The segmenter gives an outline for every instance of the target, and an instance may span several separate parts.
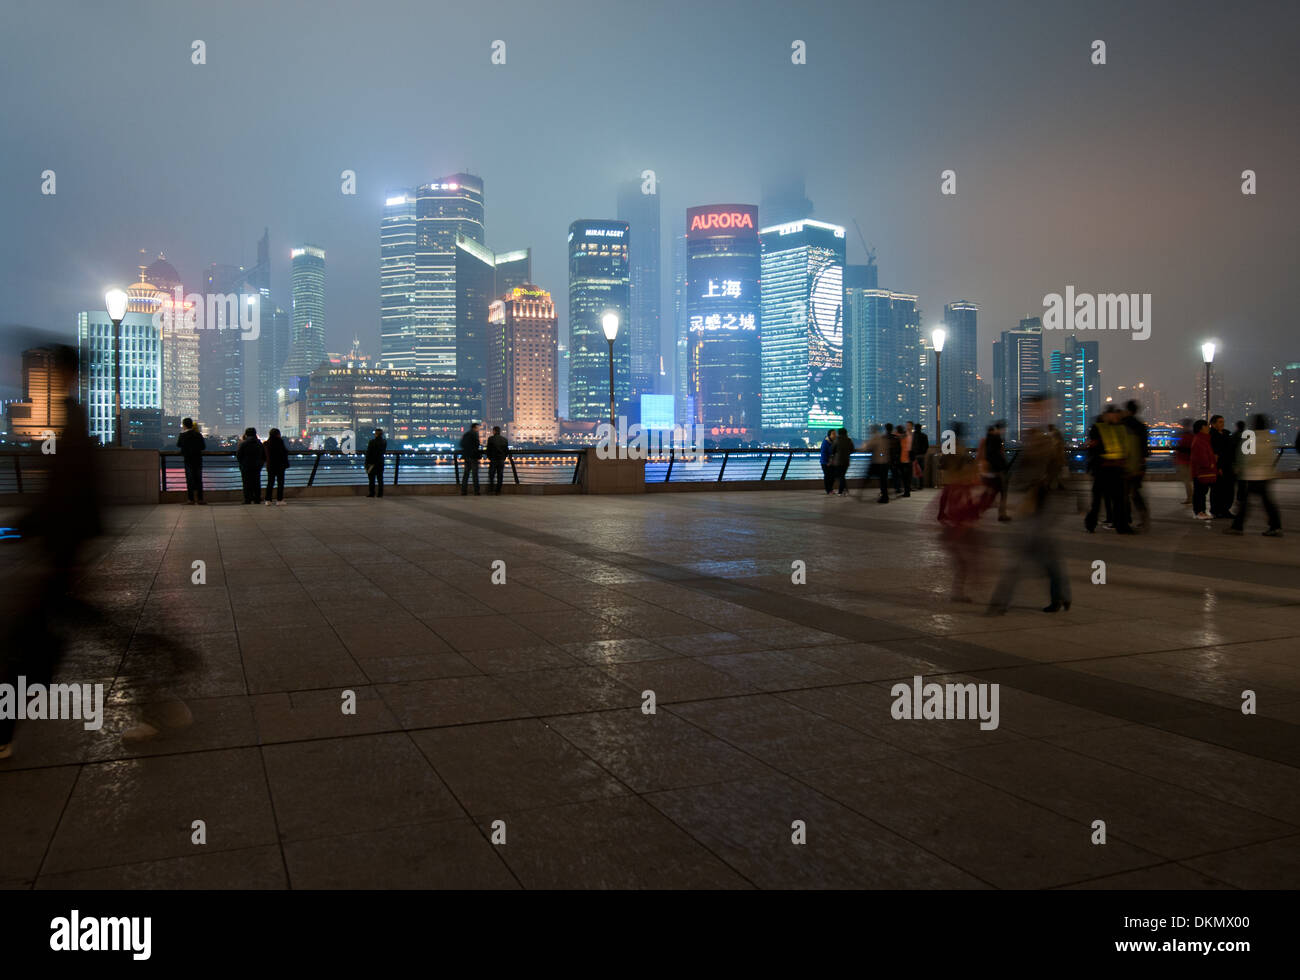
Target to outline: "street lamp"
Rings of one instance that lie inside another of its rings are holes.
[[[123,446],[122,418],[121,332],[120,325],[126,313],[128,302],[128,293],[116,288],[107,291],[105,295],[106,310],[113,326],[114,412],[113,416],[115,429],[114,444],[119,448]]]
[[[1202,344],[1201,348],[1205,369],[1205,417],[1208,425],[1210,415],[1210,401],[1211,367],[1216,348],[1216,344],[1212,340]]]
[[[614,445],[617,453],[617,445],[614,434],[617,430],[616,420],[613,348],[619,329],[619,318],[617,313],[611,311],[604,314],[602,318],[602,328],[609,345],[609,388],[611,431],[611,444]]]
[[[941,403],[941,377],[940,373],[941,355],[946,339],[946,329],[939,327],[932,330],[932,342],[936,355],[935,361],[936,373],[936,413],[935,428],[936,438],[942,438]]]

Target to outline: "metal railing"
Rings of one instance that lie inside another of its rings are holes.
[[[646,484],[723,483],[752,482],[773,484],[822,479],[818,449],[728,449],[685,453],[675,450],[646,459]],[[515,485],[576,485],[582,483],[585,451],[581,449],[545,449],[537,450],[510,450],[504,480]],[[290,452],[290,468],[286,471],[285,487],[365,486],[368,482],[362,454],[315,450]],[[386,452],[385,481],[387,485],[456,485],[462,476],[463,454],[458,451],[398,451]],[[46,488],[51,457],[34,450],[0,450],[0,494],[41,494]],[[204,490],[240,490],[241,480],[233,449],[204,452]],[[178,451],[159,451],[159,484],[161,491],[185,491],[183,463]],[[853,454],[846,479],[859,480],[866,477],[871,455],[861,451]],[[1160,452],[1148,458],[1148,474],[1173,473],[1172,455]],[[1287,446],[1279,450],[1277,468],[1288,476],[1297,470],[1295,447]],[[1067,457],[1072,473],[1084,473],[1083,454],[1071,452]],[[480,482],[487,482],[486,460],[480,462]],[[1009,464],[1014,465],[1014,449],[1008,450]]]
[[[368,484],[364,453],[345,453],[335,450],[289,451],[290,464],[285,476],[285,487],[363,486]],[[435,485],[456,486],[460,481],[465,458],[460,451],[418,451],[398,450],[385,452],[384,481],[388,486]],[[572,485],[579,481],[582,450],[547,449],[537,451],[511,450],[506,461],[504,480],[516,485]],[[203,452],[203,481],[205,490],[240,490],[242,482],[234,450]],[[185,491],[184,461],[178,451],[160,451],[160,486],[163,491]],[[488,473],[486,456],[480,459],[480,482],[486,484]]]

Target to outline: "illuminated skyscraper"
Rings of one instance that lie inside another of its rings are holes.
[[[531,251],[527,249],[497,254],[472,239],[458,234],[456,241],[456,377],[464,382],[485,386],[488,381],[488,327],[489,305],[516,287],[531,280]]]
[[[920,382],[921,354],[919,313],[915,295],[853,285],[860,273],[856,273],[845,290],[844,355],[849,394],[846,413],[846,426],[854,439],[864,438],[872,425],[919,419],[921,388]]]
[[[317,246],[305,245],[291,250],[292,327],[289,353],[283,369],[284,376],[310,376],[326,359],[325,314],[325,251]]]
[[[159,301],[162,309],[161,326],[162,386],[161,407],[164,416],[179,418],[201,416],[200,388],[201,378],[200,332],[195,328],[195,312],[184,298],[184,288],[177,271],[160,253],[157,259],[142,270],[142,279],[161,294]]]
[[[660,238],[660,200],[656,186],[653,193],[642,193],[648,186],[639,178],[622,185],[619,190],[617,204],[617,218],[629,224],[630,308],[631,374],[634,394],[652,393],[656,390],[660,356],[661,247]]]
[[[977,328],[978,306],[972,302],[961,301],[945,305],[944,315],[945,343],[940,362],[940,400],[944,417],[940,422],[940,432],[955,420],[961,422],[968,433],[974,432],[978,413],[978,395],[976,383],[977,361]]]
[[[1044,368],[1041,317],[1024,318],[1017,329],[1002,332],[1000,340],[994,343],[994,418],[1007,420],[1006,437],[1009,442],[1020,443],[1034,420],[1025,417],[1024,410],[1030,396],[1049,390]]]
[[[386,198],[381,228],[381,308],[382,360],[402,369],[451,375],[457,373],[457,238],[484,245],[483,181],[473,175],[457,173],[414,188],[393,192]]]
[[[760,283],[762,258],[755,206],[722,204],[687,209],[686,254],[687,399],[694,415],[687,421],[704,427],[705,436],[715,442],[754,442],[760,438],[762,369]]]
[[[89,415],[90,435],[106,445],[113,445],[116,433],[114,414],[114,327],[106,311],[78,313],[78,345],[82,368],[79,385],[79,399]],[[124,414],[128,409],[162,410],[162,355],[159,329],[153,323],[154,309],[146,308],[133,297],[121,325],[121,404]]]
[[[613,312],[619,316],[620,328],[613,348],[615,401],[618,413],[625,413],[630,391],[631,343],[628,329],[630,286],[628,223],[619,221],[593,219],[576,221],[570,225],[568,243],[569,269],[569,355],[568,418],[573,421],[600,422],[609,419],[609,346],[602,328],[603,314]]]
[[[811,438],[812,433],[843,425],[844,399],[843,356],[843,290],[845,255],[845,228],[805,218],[788,224],[769,226],[760,231],[762,250],[761,276],[762,428],[766,439],[781,443]]]
[[[22,351],[22,401],[8,403],[6,407],[10,436],[19,439],[44,440],[47,430],[57,437],[62,435],[67,422],[66,398],[77,393],[67,391],[58,384],[58,374],[54,349],[47,347],[39,347]]]
[[[510,442],[553,445],[558,437],[558,391],[556,374],[557,328],[556,312],[550,293],[531,284],[523,284],[491,304],[489,316],[488,377],[485,399],[485,424],[501,425]]]

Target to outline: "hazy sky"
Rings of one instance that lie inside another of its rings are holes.
[[[991,341],[1057,290],[1152,293],[1151,339],[1101,333],[1104,387],[1134,379],[1190,394],[1202,338],[1216,336],[1227,383],[1263,382],[1271,362],[1300,360],[1295,282],[1300,251],[1297,124],[1300,3],[1153,2],[785,2],[509,0],[338,3],[258,0],[69,3],[64,0],[4,0],[0,25],[0,322],[71,334],[77,311],[101,308],[104,287],[134,280],[139,248],[165,252],[189,286],[210,262],[251,265],[263,226],[271,230],[274,294],[288,307],[288,248],[308,240],[328,250],[327,322],[331,349],[343,349],[354,333],[378,353],[378,230],[384,191],[464,169],[484,178],[488,246],[533,248],[535,279],[565,305],[567,224],[579,217],[614,217],[615,185],[649,167],[659,176],[666,250],[674,216],[695,203],[758,202],[762,174],[797,163],[820,219],[848,225],[849,261],[864,260],[852,219],[877,251],[881,286],[919,294],[928,325],[952,299],[980,303],[980,371],[988,377]],[[940,195],[940,171],[957,171],[957,195]],[[357,195],[340,194],[341,170],[357,172]],[[1258,195],[1241,194],[1242,170],[1258,173]],[[1107,65],[1090,64],[1092,40],[1107,42]],[[7,342],[0,385],[18,382]],[[791,65],[791,41],[807,42],[807,65]],[[39,193],[44,169],[57,171],[57,194]],[[192,40],[206,41],[207,64],[191,65]],[[507,64],[491,65],[491,43],[507,42]]]

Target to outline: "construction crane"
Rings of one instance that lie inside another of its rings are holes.
[[[853,222],[862,245],[867,255],[867,265],[871,266],[875,264],[876,255],[874,247],[868,245],[855,217]]]

